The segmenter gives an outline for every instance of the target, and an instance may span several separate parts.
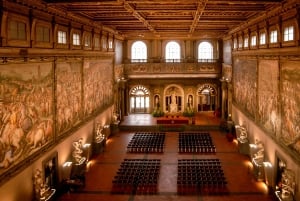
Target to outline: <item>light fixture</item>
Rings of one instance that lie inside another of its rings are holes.
[[[70,179],[72,167],[72,162],[68,161],[64,163],[63,166],[63,179],[66,180]]]
[[[83,150],[85,154],[86,160],[89,161],[91,156],[91,144],[87,143],[83,145]]]

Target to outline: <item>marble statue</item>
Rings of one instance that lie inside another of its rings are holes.
[[[295,177],[294,173],[290,170],[289,169],[285,169],[282,173],[281,184],[281,197],[283,201],[292,201],[294,196],[295,190]]]
[[[177,111],[177,107],[178,109],[176,101],[176,95],[174,91],[171,95],[171,99],[170,110],[171,113],[176,113]]]
[[[82,146],[83,139],[81,138],[77,141],[73,142],[73,145],[74,149],[72,153],[73,158],[75,162],[75,164],[82,164],[85,160],[86,158],[82,156],[83,150],[83,144]]]

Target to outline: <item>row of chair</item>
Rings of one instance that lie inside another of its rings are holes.
[[[137,132],[139,133],[135,133],[128,145],[127,148],[127,152],[134,153],[162,153],[164,148],[165,134],[165,133],[160,132],[154,133],[156,132],[148,132],[150,133],[144,132]]]
[[[114,178],[113,182],[112,193],[125,194],[153,194],[157,192],[157,186],[160,168],[160,159],[124,159],[121,165]]]
[[[181,153],[216,153],[216,148],[213,143],[210,134],[207,132],[181,132],[180,134],[179,132],[178,152]]]
[[[197,194],[210,193],[215,194],[222,193],[226,192],[226,186],[227,182],[224,175],[219,159],[182,159],[178,161],[177,190],[179,194]]]

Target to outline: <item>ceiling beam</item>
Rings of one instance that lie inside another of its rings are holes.
[[[153,26],[150,24],[149,23],[142,15],[133,8],[133,6],[131,6],[131,4],[125,2],[125,0],[124,1],[124,8],[140,21],[152,32],[156,34],[157,34],[157,33]]]
[[[205,11],[206,4],[208,0],[199,0],[196,12],[194,16],[194,18],[191,26],[190,29],[189,33],[192,34],[194,32],[195,28],[197,25],[198,21],[203,13],[204,9]]]

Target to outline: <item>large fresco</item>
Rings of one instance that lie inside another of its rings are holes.
[[[281,62],[281,87],[282,123],[282,132],[281,139],[284,144],[293,148],[300,154],[300,106],[299,108],[300,102],[300,82],[299,84],[300,76],[300,61]]]
[[[82,116],[82,99],[81,95],[82,89],[81,85],[82,79],[81,72],[82,66],[82,62],[60,62],[56,64],[56,93],[57,101],[56,99],[57,107],[57,123],[56,125],[58,134],[64,133],[70,129],[74,126],[80,123]]]
[[[259,60],[258,75],[258,105],[257,120],[271,133],[275,135],[279,134],[280,130],[279,113],[278,109],[279,87],[279,83],[278,79],[279,75],[279,65],[277,60]]]
[[[241,59],[237,58],[234,60],[233,79],[233,83],[234,87],[233,98],[238,105],[242,108],[250,115],[254,118],[257,104],[256,97],[257,76],[256,71],[257,73],[257,65],[256,60],[246,59]]]
[[[84,96],[83,98],[84,102],[84,107],[83,109],[84,115],[86,118],[98,110],[106,106],[111,102],[113,97],[112,93],[113,89],[113,76],[114,78],[112,64],[111,60],[104,60],[100,62],[90,60],[84,62],[83,75],[84,82],[83,86]]]
[[[31,63],[27,64],[12,64],[0,65],[0,175],[17,164],[53,141],[54,137],[53,104],[53,68],[52,63]]]

